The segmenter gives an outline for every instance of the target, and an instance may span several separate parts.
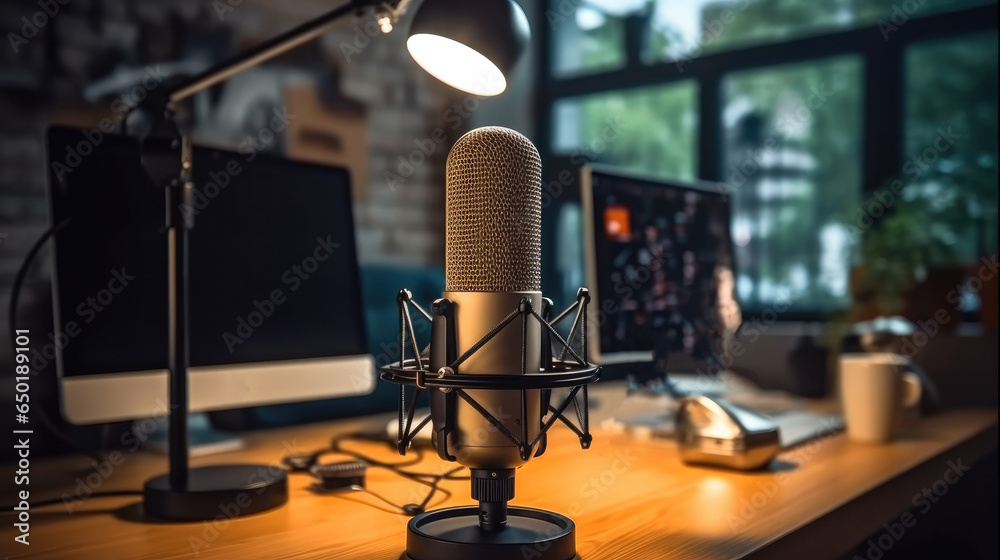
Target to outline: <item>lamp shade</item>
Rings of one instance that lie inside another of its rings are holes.
[[[413,59],[430,74],[455,88],[470,93],[487,96],[497,95],[506,89],[506,80],[522,53],[526,50],[530,36],[528,21],[520,7],[513,0],[425,0],[414,16],[406,45]]]

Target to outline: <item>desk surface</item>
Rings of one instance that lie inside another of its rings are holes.
[[[973,463],[996,446],[996,411],[947,412],[924,421],[892,445],[870,446],[851,443],[842,434],[821,439],[783,453],[771,471],[751,474],[682,466],[672,441],[644,440],[594,427],[594,444],[589,451],[580,450],[572,432],[554,427],[546,455],[519,470],[514,503],[568,514],[576,521],[581,560],[641,559],[830,557],[843,552],[908,507],[916,492],[942,478],[950,462]],[[308,475],[290,475],[290,503],[264,514],[217,523],[164,524],[142,520],[138,496],[95,498],[68,514],[62,505],[31,510],[30,548],[13,542],[14,530],[6,520],[0,527],[0,549],[11,558],[108,559],[167,559],[190,558],[209,559],[292,559],[397,560],[403,551],[405,517],[396,515],[370,495],[359,493],[335,496],[312,494]],[[275,464],[288,450],[303,452],[326,446],[331,436],[386,425],[388,415],[307,426],[251,434],[246,450],[192,460],[194,464],[254,462]],[[98,480],[87,458],[33,461],[31,468],[31,497],[40,500],[74,491],[76,478]],[[141,451],[127,454],[95,490],[139,489],[146,478],[165,469],[165,457]],[[369,470],[368,487],[396,503],[419,502],[425,489],[379,468]],[[433,508],[471,503],[467,481],[450,481],[443,485],[453,496],[435,498]],[[353,442],[350,447],[386,460],[401,459],[384,445]],[[428,453],[418,469],[440,473],[452,467]],[[3,503],[11,500],[10,482],[4,482]]]

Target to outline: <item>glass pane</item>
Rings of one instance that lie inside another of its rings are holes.
[[[623,18],[634,9],[637,2],[633,1],[619,3],[609,0],[586,2],[566,0],[552,0],[545,14],[551,38],[552,56],[551,64],[552,74],[559,77],[614,69],[624,66],[626,61]]]
[[[697,167],[696,144],[697,111],[696,106],[697,90],[694,82],[684,81],[666,85],[615,91],[559,100],[553,109],[553,151],[570,156],[577,163],[589,161],[615,165],[627,171],[667,178],[691,180],[695,177]]]
[[[720,187],[731,193],[732,233],[736,247],[738,291],[742,306],[751,312],[772,309],[779,311],[820,312],[844,307],[848,302],[848,275],[850,254],[848,221],[859,200],[861,188],[862,63],[852,56],[730,74],[723,80],[723,157]]]
[[[944,241],[954,242],[944,258],[960,263],[972,262],[982,255],[993,254],[997,252],[998,116],[997,32],[917,44],[910,47],[906,54],[906,103],[905,144],[907,165],[903,169],[903,179],[919,189],[907,189],[934,199],[936,204],[929,219],[940,231]]]
[[[647,62],[694,59],[702,54],[762,43],[773,43],[799,37],[866,26],[877,25],[888,40],[908,19],[992,3],[988,0],[898,0],[894,2],[879,0],[841,0],[818,2],[807,0],[652,0],[651,9],[646,12],[648,19],[644,57]]]

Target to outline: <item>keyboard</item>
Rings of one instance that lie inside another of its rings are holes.
[[[779,430],[779,436],[782,448],[786,449],[794,447],[812,440],[820,440],[843,431],[845,425],[841,416],[830,414],[824,414],[801,410],[796,410],[769,416],[777,423]]]

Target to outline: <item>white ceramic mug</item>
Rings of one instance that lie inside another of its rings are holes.
[[[900,355],[889,353],[859,353],[842,355],[840,362],[840,377],[841,399],[848,436],[851,440],[866,443],[883,443],[891,440],[900,423],[904,410],[916,410],[921,397],[921,384],[918,376],[905,370],[908,360]]]

